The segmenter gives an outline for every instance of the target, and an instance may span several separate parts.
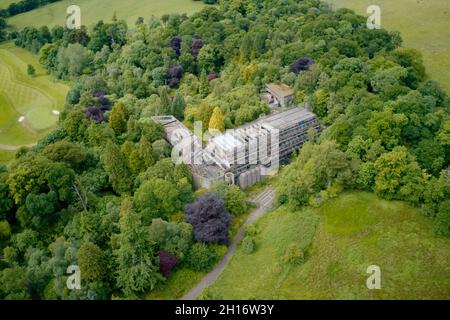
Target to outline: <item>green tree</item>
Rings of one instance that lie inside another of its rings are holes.
[[[2,220],[4,221],[0,221],[0,239],[2,240],[7,239],[10,237],[11,233],[11,229],[10,225],[7,220]]]
[[[154,289],[157,283],[163,279],[159,272],[159,262],[156,256],[153,244],[149,242],[149,233],[147,228],[143,227],[140,217],[134,212],[131,201],[125,198],[122,203],[119,224],[120,228],[119,243],[119,248],[114,251],[114,256],[116,257],[117,269],[117,285],[123,292],[126,297],[131,298],[136,298],[136,295]]]
[[[47,159],[40,156],[35,157],[28,157],[22,158],[12,164],[10,173],[7,179],[7,183],[9,186],[10,193],[16,205],[20,206],[25,203],[26,196],[31,193],[39,193],[40,189],[45,187],[46,183],[46,179],[45,175],[49,162]]]
[[[102,158],[103,165],[107,174],[108,174],[109,180],[114,190],[115,191],[120,194],[130,191],[132,183],[131,182],[131,173],[128,167],[124,156],[116,144],[111,141],[108,141],[105,148]]]
[[[119,135],[127,131],[127,123],[129,118],[129,114],[127,109],[123,103],[122,102],[118,102],[113,108],[111,112],[111,114],[109,118],[109,124],[116,134]]]
[[[0,291],[2,294],[2,298],[6,300],[23,300],[30,299],[30,295],[26,288],[27,286],[26,269],[21,267],[15,267],[9,268],[0,271]]]
[[[441,203],[438,213],[434,221],[434,230],[436,234],[445,236],[450,237],[450,200],[448,200]]]
[[[247,210],[246,195],[238,186],[234,185],[230,187],[226,193],[225,200],[225,204],[227,208],[231,213],[235,215],[239,215],[244,214]]]
[[[225,128],[224,117],[222,111],[219,107],[215,107],[217,108],[214,108],[212,115],[209,122],[209,129],[212,130],[217,130],[221,132],[224,132]]]
[[[375,185],[374,189],[376,193],[382,197],[390,200],[395,199],[405,200],[417,204],[419,203],[423,196],[426,178],[413,156],[410,155],[405,147],[396,147],[390,152],[384,154],[375,162],[374,167],[376,171],[375,181]]]
[[[185,102],[183,97],[180,92],[180,91],[177,90],[174,99],[172,103],[171,110],[171,114],[180,120],[183,120],[184,116],[184,114]]]
[[[31,64],[28,64],[27,69],[27,74],[31,76],[34,76],[36,74],[36,70],[35,69]]]
[[[27,196],[26,200],[26,204],[27,212],[29,212],[29,216],[25,217],[22,214],[21,218],[21,222],[25,222],[29,221],[34,227],[38,229],[46,226],[49,224],[53,214],[56,210],[58,205],[58,198],[56,192],[51,191],[47,194],[42,194],[36,195],[31,193]],[[29,223],[25,223],[26,226]]]
[[[101,281],[104,279],[107,269],[105,257],[101,249],[96,245],[90,242],[84,242],[80,247],[77,253],[77,259],[81,274],[83,280],[90,282]]]
[[[178,198],[179,194],[175,185],[167,181],[160,179],[152,179],[144,182],[136,192],[134,198],[134,202],[141,215],[144,219],[145,222],[150,221],[155,218],[166,218],[170,215],[181,209],[181,204]]]
[[[206,272],[210,271],[215,262],[217,258],[215,253],[209,245],[202,243],[195,243],[191,248],[187,257],[187,264],[190,269],[201,272]]]
[[[169,94],[169,90],[167,86],[161,86],[158,91],[159,95],[163,110],[163,114],[167,115],[171,113],[172,111],[172,105],[170,101]]]
[[[152,146],[149,142],[145,136],[143,136],[135,149],[130,152],[129,159],[129,166],[132,171],[136,174],[142,172],[146,170],[154,164]]]

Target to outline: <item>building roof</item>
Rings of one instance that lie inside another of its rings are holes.
[[[288,127],[295,125],[302,121],[310,120],[316,116],[311,112],[304,108],[295,107],[286,111],[277,113],[261,119],[258,122],[263,126],[281,130]]]
[[[166,138],[173,147],[184,139],[191,139],[191,142],[199,143],[198,138],[183,124],[173,116],[155,116],[150,119],[162,125],[165,132]]]
[[[287,97],[292,96],[295,94],[294,90],[285,84],[281,83],[277,84],[278,83],[270,83],[266,85],[266,87],[270,92],[279,97]]]
[[[244,146],[242,142],[237,139],[236,137],[229,133],[227,133],[217,136],[212,139],[212,142],[219,147],[227,151],[234,150],[237,148],[242,147]]]

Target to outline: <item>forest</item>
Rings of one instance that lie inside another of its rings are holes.
[[[19,31],[6,32],[6,22],[0,18],[0,40],[8,39],[37,55],[49,74],[72,83],[57,128],[31,148],[20,148],[11,164],[0,166],[0,299],[135,299],[165,284],[174,269],[210,270],[222,255],[230,240],[230,222],[247,211],[246,196],[239,188],[219,184],[210,190],[195,190],[188,165],[171,163],[171,147],[164,139],[162,127],[151,120],[151,116],[173,114],[191,128],[195,121],[202,121],[204,127],[230,129],[254,120],[271,111],[259,96],[267,82],[282,82],[295,89],[297,103],[307,102],[326,129],[320,136],[311,130],[309,141],[282,171],[277,196],[278,203],[292,207],[319,206],[344,191],[353,190],[371,191],[383,199],[405,201],[418,208],[432,221],[436,235],[450,237],[450,98],[437,82],[428,78],[419,51],[403,47],[399,32],[366,29],[366,19],[347,9],[331,10],[330,6],[318,0],[223,0],[192,15],[175,14],[139,19],[131,26],[113,16],[110,22],[99,21],[93,29],[68,30],[62,27],[27,27]],[[66,269],[71,265],[79,265],[82,276],[82,290],[68,290]]]

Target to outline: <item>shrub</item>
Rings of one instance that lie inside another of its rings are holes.
[[[251,254],[253,253],[255,248],[255,244],[252,236],[246,236],[243,240],[241,245],[244,253],[247,254]]]
[[[165,251],[161,251],[159,252],[160,264],[160,272],[166,279],[170,276],[172,270],[178,263],[179,262],[177,258],[173,255]]]
[[[252,224],[248,226],[246,230],[246,235],[249,236],[256,236],[259,232],[259,230],[258,230],[256,225]]]
[[[438,235],[440,235],[450,237],[450,201],[445,201],[440,205],[438,214],[437,215],[434,221],[434,227],[433,225],[434,232]]]
[[[284,255],[283,257],[283,261],[285,264],[292,265],[297,265],[303,263],[304,259],[304,254],[302,250],[299,246],[298,244],[291,244],[286,250]]]
[[[238,186],[234,185],[229,188],[229,189],[226,193],[225,202],[226,200],[226,206],[231,213],[235,215],[239,215],[244,214],[247,210],[246,195]]]
[[[28,64],[27,69],[27,74],[32,76],[35,75],[36,71],[34,67],[30,64]]]
[[[195,271],[204,272],[208,272],[213,266],[216,260],[216,255],[213,249],[207,245],[203,243],[195,243],[191,248],[187,257],[186,262],[189,268]]]

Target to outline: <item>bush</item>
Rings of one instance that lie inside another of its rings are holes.
[[[27,74],[32,76],[35,75],[36,71],[34,67],[30,64],[28,64],[27,69]]]
[[[225,202],[226,200],[226,206],[229,211],[233,214],[236,215],[240,215],[244,214],[247,210],[246,195],[238,186],[234,185],[229,188],[229,189],[226,193]]]
[[[213,249],[209,246],[203,243],[195,243],[191,248],[189,252],[188,256],[186,260],[187,266],[191,269],[195,271],[203,272],[207,272],[211,270],[213,266],[216,261],[216,255]]]
[[[302,250],[299,246],[298,244],[291,244],[286,250],[284,255],[283,257],[283,261],[285,264],[292,265],[297,265],[303,263],[304,259],[304,254]]]
[[[433,229],[436,234],[439,235],[450,237],[450,201],[445,201],[440,205],[438,214],[437,215],[434,221]]]
[[[258,230],[256,225],[252,224],[248,226],[246,230],[246,235],[248,236],[252,236],[252,237],[257,235],[259,232],[259,230]]]
[[[242,244],[242,249],[245,254],[251,254],[253,253],[255,248],[255,244],[252,236],[247,236],[243,239]]]
[[[178,260],[175,256],[165,251],[161,251],[159,252],[160,264],[160,272],[165,278],[169,277],[173,268],[177,265],[179,261]]]

